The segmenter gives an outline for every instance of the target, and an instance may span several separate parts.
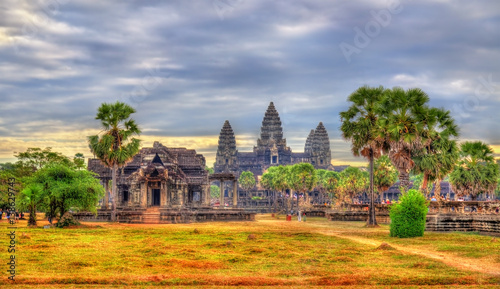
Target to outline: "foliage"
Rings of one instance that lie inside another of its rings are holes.
[[[139,152],[140,140],[132,137],[134,135],[139,135],[141,131],[133,119],[129,118],[131,114],[136,112],[134,108],[124,103],[117,101],[115,104],[103,103],[98,109],[97,115],[95,119],[100,120],[102,126],[105,131],[101,136],[95,135],[88,137],[89,146],[93,154],[104,163],[107,167],[112,168],[112,213],[111,217],[112,221],[116,221],[116,210],[117,188],[116,179],[117,169],[125,165]]]
[[[31,168],[33,172],[49,164],[56,163],[61,163],[70,167],[72,163],[70,159],[58,152],[52,152],[52,147],[46,147],[45,149],[35,148],[28,148],[27,151],[14,154],[18,159],[17,165],[27,168]]]
[[[219,198],[220,196],[220,190],[219,186],[213,185],[211,185],[210,188],[210,197],[213,198]]]
[[[95,213],[98,202],[104,195],[104,189],[97,178],[95,178],[95,174],[86,170],[80,170],[60,164],[51,164],[37,171],[30,180],[26,189],[22,191],[21,198],[21,203],[24,208],[28,208],[35,209],[39,207],[41,210],[47,212],[50,217],[62,216],[71,209],[83,210]]]
[[[31,183],[21,191],[18,197],[17,204],[20,210],[25,211],[30,211],[28,222],[28,226],[37,226],[36,214],[38,206],[42,205],[46,198],[49,197],[46,190],[44,190],[42,184],[36,183]]]
[[[340,179],[338,187],[339,197],[340,201],[348,203],[352,203],[352,199],[356,196],[362,192],[364,192],[368,189],[369,183],[367,173],[363,172],[358,168],[354,167],[349,167],[341,171],[339,175]]]
[[[14,190],[15,192],[19,192],[21,187],[21,184],[20,184],[18,179],[16,178],[15,171],[9,170],[2,170],[4,169],[0,170],[0,209],[5,210],[11,207],[9,206],[8,201],[8,191],[10,186],[9,184],[11,183],[8,181],[14,178],[17,181],[14,185]]]
[[[213,167],[211,167],[205,166],[205,170],[210,174],[213,174],[214,172],[214,171]]]
[[[388,156],[384,155],[377,159],[374,164],[374,186],[379,194],[386,191],[397,181],[398,177],[398,172],[391,162]]]
[[[403,194],[400,198],[400,202],[392,205],[390,208],[390,216],[391,220],[390,229],[390,236],[393,237],[405,238],[423,236],[426,222],[426,217],[428,210],[428,204],[422,193],[414,189],[410,189],[409,191]]]
[[[256,183],[255,178],[253,173],[249,171],[243,171],[240,175],[240,176],[238,181],[241,187],[246,191],[250,190],[251,189],[255,186]]]
[[[466,142],[461,144],[460,160],[450,175],[450,181],[454,192],[459,196],[463,196],[470,195],[472,199],[476,199],[479,194],[484,193],[493,193],[497,187],[500,174],[499,171],[499,167],[495,162],[493,155],[493,150],[485,143],[477,141],[478,142]]]
[[[293,190],[305,193],[311,191],[314,187],[316,183],[316,177],[315,170],[312,164],[306,163],[299,163],[292,166],[289,170],[288,182]]]
[[[81,153],[76,153],[73,159],[73,163],[74,163],[76,168],[79,169],[85,169],[85,159],[83,154]]]
[[[387,90],[380,106],[382,110],[382,116],[378,122],[383,132],[382,134],[385,138],[389,145],[388,155],[394,165],[399,173],[399,177],[402,187],[408,188],[410,184],[409,179],[409,172],[415,165],[413,158],[416,151],[421,149],[427,140],[426,123],[433,121],[427,118],[435,116],[426,114],[429,109],[428,105],[429,99],[428,95],[419,88],[413,88],[406,90],[396,87],[390,90]]]
[[[316,187],[323,193],[327,193],[332,200],[336,198],[335,194],[334,194],[336,190],[339,183],[340,178],[338,173],[334,171],[330,171],[321,169],[317,169],[319,170],[316,170],[317,182]]]
[[[420,189],[425,196],[427,197],[428,193],[431,192],[431,191],[433,187],[433,183],[431,182],[427,182],[427,184],[425,188],[423,188],[424,184],[424,174],[422,173],[419,174],[410,176],[410,180],[413,182],[413,186],[412,188],[416,189]]]

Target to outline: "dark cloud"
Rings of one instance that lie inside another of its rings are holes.
[[[334,158],[342,161],[361,160],[350,157],[349,144],[340,140],[338,112],[347,108],[346,97],[360,85],[420,87],[430,95],[432,105],[450,109],[461,125],[462,139],[480,139],[496,145],[500,143],[500,134],[497,130],[500,80],[498,69],[500,58],[500,4],[495,1],[399,1],[400,13],[391,13],[388,22],[370,35],[367,44],[351,55],[348,62],[339,45],[343,42],[354,46],[358,29],[366,34],[367,24],[374,20],[374,13],[388,13],[388,1],[324,1],[320,0],[270,1],[227,0],[169,1],[84,1],[52,0],[53,6],[44,7],[38,1],[22,2],[11,0],[0,3],[0,125],[0,137],[26,142],[30,136],[45,131],[66,133],[100,128],[94,117],[99,103],[120,100],[130,102],[137,110],[136,118],[147,136],[216,136],[226,119],[230,120],[236,133],[257,138],[263,115],[270,101],[274,101],[282,119],[286,136],[294,150],[301,150],[308,131],[323,121],[332,140]],[[205,147],[200,149],[207,152],[214,147]],[[480,80],[491,79],[488,84]]]

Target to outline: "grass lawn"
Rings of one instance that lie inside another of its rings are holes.
[[[500,276],[454,267],[434,259],[400,250],[383,250],[374,245],[369,245],[324,233],[333,232],[342,236],[353,236],[397,245],[422,248],[436,253],[479,261],[500,267],[500,242],[492,242],[492,237],[460,233],[426,233],[424,237],[411,239],[388,238],[388,226],[372,229],[363,228],[363,223],[349,222],[330,222],[323,218],[308,218],[306,222],[286,222],[283,217],[276,219],[266,215],[259,215],[256,222],[231,222],[155,225],[141,225],[98,223],[85,223],[86,227],[59,229],[26,228],[26,222],[19,223],[16,233],[17,249],[16,253],[17,267],[15,284],[9,280],[6,265],[0,283],[15,288],[150,288],[157,285],[168,285],[180,287],[240,286],[261,288],[268,286],[288,288],[321,287],[333,285],[357,286],[369,288],[380,288],[407,285],[411,288],[422,286],[437,288],[455,288],[459,286],[471,286],[477,288],[494,288],[500,286]],[[7,263],[10,254],[7,250],[7,224],[4,220],[0,225],[5,233],[1,239],[5,247],[0,256]]]

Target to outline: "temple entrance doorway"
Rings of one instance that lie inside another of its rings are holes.
[[[152,206],[160,206],[160,189],[152,189]]]

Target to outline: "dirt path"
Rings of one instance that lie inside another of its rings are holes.
[[[473,259],[454,256],[441,252],[437,252],[404,246],[396,245],[386,242],[388,244],[392,247],[402,252],[419,255],[443,262],[447,265],[463,270],[470,270],[488,274],[496,276],[500,276],[500,269],[497,264],[493,264],[487,263]],[[318,231],[318,233],[350,240],[358,243],[375,246],[376,247],[380,246],[381,242],[376,240],[346,235],[342,232],[334,231]]]

